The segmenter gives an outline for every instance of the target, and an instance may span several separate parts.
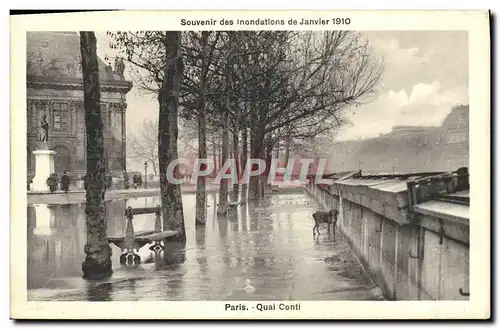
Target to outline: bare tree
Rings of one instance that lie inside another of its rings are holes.
[[[128,137],[127,144],[128,150],[127,154],[133,159],[140,161],[148,161],[152,166],[154,175],[158,174],[157,167],[158,169],[158,121],[144,120],[138,132],[135,133]]]
[[[80,32],[80,45],[82,64],[85,117],[85,122],[87,138],[86,175],[85,179],[86,199],[85,209],[86,217],[87,241],[85,248],[86,257],[82,265],[83,277],[93,279],[106,277],[112,275],[111,249],[108,243],[107,232],[107,222],[105,208],[105,173],[104,144],[103,127],[100,102],[101,95],[100,90],[98,62],[96,50],[96,37],[94,32]]]
[[[367,44],[362,42],[360,33],[349,31],[302,32],[289,31],[240,31],[236,32],[187,32],[183,34],[185,41],[183,48],[186,62],[181,88],[182,116],[187,119],[196,118],[199,157],[207,157],[207,134],[212,126],[213,136],[220,135],[223,143],[213,140],[212,145],[215,154],[218,148],[220,157],[225,159],[229,156],[228,147],[232,142],[232,153],[237,159],[239,150],[239,135],[242,130],[242,158],[260,158],[269,163],[273,152],[278,153],[283,143],[286,159],[295,140],[301,139],[308,141],[327,131],[334,131],[343,124],[342,114],[345,109],[369,101],[383,68],[382,64],[374,59]],[[141,41],[136,43],[136,47],[123,47],[129,58],[137,55],[136,48],[151,55],[137,67],[148,70],[149,75],[139,77],[139,85],[152,92],[160,90],[150,81],[163,81],[164,72],[164,50],[159,44],[163,37],[156,32],[144,32]],[[262,197],[267,171],[260,177],[251,177],[249,198],[257,200]],[[200,210],[203,199],[204,178],[198,181],[198,203]],[[222,183],[220,193],[225,194],[226,186]],[[230,141],[226,140],[231,133],[233,137]],[[225,197],[219,201],[224,204]]]
[[[158,133],[159,146],[160,188],[163,210],[164,229],[175,230],[179,232],[179,236],[182,240],[186,240],[182,200],[180,185],[169,182],[167,178],[167,167],[174,161],[178,159],[178,147],[177,143],[178,135],[178,111],[181,81],[183,73],[183,66],[181,52],[181,32],[166,32],[164,43],[166,51],[164,72],[164,76],[158,98],[160,105]],[[173,170],[173,176],[179,179],[179,166],[175,166]]]
[[[209,31],[198,32],[194,31],[184,32],[185,41],[183,48],[183,52],[185,56],[185,70],[182,88],[182,104],[185,109],[183,117],[189,118],[195,118],[197,122],[198,134],[198,155],[199,159],[207,159],[207,125],[211,107],[207,103],[207,95],[209,92],[209,87],[215,74],[218,72],[220,64],[224,64],[225,58],[229,57],[231,53],[223,50],[227,49],[224,43],[227,32]],[[198,225],[204,225],[205,221],[206,203],[206,176],[198,176],[197,181],[196,204],[196,214],[195,223]],[[198,170],[204,170],[206,165],[202,164],[202,168],[195,168]]]
[[[275,136],[277,131],[287,131],[285,127],[307,125],[308,129],[301,130],[307,139],[311,133],[317,133],[326,127],[334,128],[340,120],[339,115],[346,107],[359,105],[369,100],[382,73],[382,64],[373,59],[367,44],[363,43],[359,33],[348,31],[306,32],[297,33],[293,32],[260,31],[249,34],[245,40],[249,47],[261,52],[249,56],[248,60],[239,62],[241,76],[239,80],[243,82],[241,95],[246,98],[249,109],[248,121],[251,135],[251,154],[253,158],[269,159],[270,147],[274,145]],[[253,179],[250,183],[250,198],[258,200],[263,190],[261,185],[266,179]],[[289,130],[286,140],[293,138],[293,132]]]
[[[163,226],[164,230],[177,230],[179,239],[185,241],[185,228],[180,185],[170,182],[167,178],[167,166],[178,158],[178,112],[181,82],[183,73],[183,65],[181,53],[181,33],[166,31],[140,31],[138,32],[107,32],[112,39],[110,47],[117,50],[120,56],[133,65],[132,75],[137,86],[144,92],[157,95],[159,106],[158,133],[158,152],[160,183],[160,191],[162,203]],[[175,166],[173,172],[174,176],[179,176],[179,167]]]
[[[179,150],[183,152],[198,152],[198,125],[196,121],[192,120],[186,120],[181,117],[179,121],[179,135],[178,140],[179,146]]]

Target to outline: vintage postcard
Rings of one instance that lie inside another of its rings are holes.
[[[11,317],[15,319],[488,319],[491,313],[490,276],[490,56],[489,13],[485,11],[297,11],[125,11],[11,16],[11,279]]]

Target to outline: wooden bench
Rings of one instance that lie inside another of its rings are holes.
[[[125,211],[125,215],[127,219],[126,230],[124,235],[108,237],[108,242],[116,245],[123,253],[120,257],[120,263],[124,264],[128,263],[129,265],[136,264],[140,264],[140,256],[135,251],[139,251],[143,246],[149,243],[153,243],[150,249],[156,252],[158,252],[165,249],[165,246],[160,243],[170,237],[177,235],[178,231],[162,231],[162,219],[160,206],[139,208],[133,208],[129,206]],[[134,231],[133,222],[134,215],[149,214],[153,213],[156,215],[155,222],[155,230]]]

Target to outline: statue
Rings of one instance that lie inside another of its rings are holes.
[[[43,64],[44,60],[41,51],[38,51],[36,59],[37,73],[40,76],[42,76],[44,72],[43,66],[44,62]]]
[[[115,70],[123,79],[124,75],[125,65],[122,58],[117,58],[119,57],[115,58],[115,62],[114,67],[115,65]]]
[[[46,115],[44,114],[42,117],[40,124],[40,131],[38,140],[44,143],[44,146],[47,148],[48,135],[49,125],[46,119]]]

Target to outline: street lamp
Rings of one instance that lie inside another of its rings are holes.
[[[144,162],[145,178],[144,185],[145,189],[149,188],[147,186],[147,165],[148,165],[147,161]]]

